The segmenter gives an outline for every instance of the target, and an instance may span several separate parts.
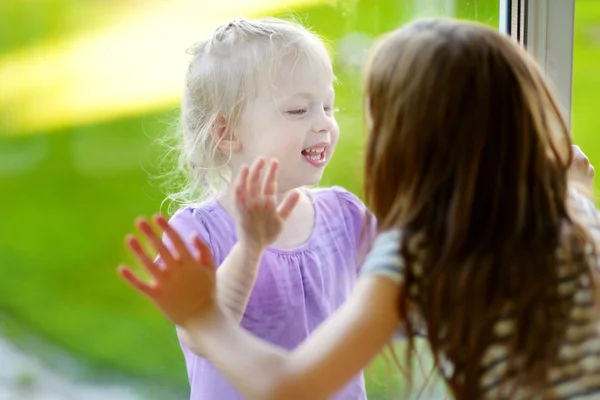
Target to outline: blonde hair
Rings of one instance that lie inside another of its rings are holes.
[[[202,203],[216,198],[231,182],[230,155],[217,150],[218,143],[211,131],[220,118],[224,118],[225,129],[232,129],[240,122],[240,118],[248,105],[256,96],[260,77],[267,73],[269,79],[289,62],[293,65],[302,57],[306,57],[325,71],[332,74],[331,61],[325,44],[318,36],[300,24],[275,18],[265,18],[256,20],[235,20],[219,27],[210,38],[195,44],[188,52],[193,56],[186,75],[176,145],[174,149],[178,153],[177,174],[184,178],[177,189],[169,194],[168,198],[177,205],[189,205]]]

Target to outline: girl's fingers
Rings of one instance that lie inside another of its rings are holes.
[[[199,238],[195,233],[192,238],[192,242],[197,251],[196,258],[199,263],[203,266],[214,270],[214,263],[212,257],[211,251],[208,245]]]
[[[277,189],[277,177],[279,164],[277,160],[273,159],[269,164],[268,171],[264,179],[263,184],[262,193],[267,196],[272,196],[276,195]]]
[[[244,189],[236,188],[235,198],[236,204],[236,206],[238,210],[244,210],[247,208],[247,204],[246,200],[245,191]]]
[[[146,219],[140,219],[137,224],[137,225],[140,230],[149,241],[153,248],[156,250],[167,266],[175,265],[175,260],[170,251],[166,247],[156,233],[150,224]]]
[[[260,186],[260,179],[262,171],[265,165],[265,161],[263,158],[259,158],[259,159],[255,161],[250,169],[249,175],[246,186],[247,192],[247,198],[251,201],[255,200],[259,194]]]
[[[243,185],[238,185],[235,189],[235,197],[236,207],[240,210],[245,210],[247,207],[247,202],[245,184],[242,186]]]
[[[136,257],[139,261],[144,267],[150,275],[156,278],[161,274],[161,271],[157,264],[153,262],[153,261],[142,246],[140,242],[132,234],[126,237],[126,242],[128,246],[133,252]]]
[[[238,191],[245,192],[246,189],[249,172],[249,168],[247,166],[243,166],[241,169],[234,186],[236,190],[236,192]]]
[[[178,233],[171,227],[165,217],[161,215],[159,215],[154,218],[155,223],[165,232],[172,243],[179,256],[184,260],[189,260],[192,258],[185,244]]]
[[[279,206],[277,211],[280,217],[285,220],[289,217],[291,213],[298,203],[300,196],[300,192],[297,190],[293,190],[288,193],[282,202]]]
[[[140,292],[147,296],[151,298],[153,297],[155,291],[155,287],[148,284],[142,281],[125,265],[121,265],[118,269],[119,275],[131,286]]]
[[[266,198],[262,204],[262,211],[271,217],[277,214],[277,207],[276,200],[275,196],[270,196]]]
[[[247,207],[246,200],[246,189],[249,171],[249,169],[247,166],[243,166],[237,178],[235,186],[235,190],[236,204],[240,209],[244,209]]]

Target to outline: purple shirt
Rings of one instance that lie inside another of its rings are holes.
[[[302,342],[349,297],[354,287],[361,262],[363,231],[367,209],[357,197],[340,187],[307,190],[307,194],[312,198],[315,210],[315,224],[313,232],[307,242],[294,249],[268,248],[262,258],[254,288],[241,323],[242,327],[264,340],[289,350],[293,349]],[[234,221],[216,201],[197,208],[186,207],[178,210],[169,223],[188,241],[194,231],[210,246],[216,266],[221,264],[237,241]],[[191,390],[191,400],[237,400],[243,398],[226,380],[209,361],[194,354],[180,341],[185,358]],[[367,398],[362,372],[334,398],[340,400],[362,400]],[[366,238],[374,233],[374,219]]]

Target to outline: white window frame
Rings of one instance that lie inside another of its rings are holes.
[[[525,33],[524,44],[528,51],[537,61],[554,88],[556,94],[562,106],[569,128],[571,123],[574,35],[575,0],[519,0],[525,2]]]
[[[509,10],[510,4],[510,0],[499,0],[499,31],[505,34],[510,34],[509,22],[510,15]]]
[[[524,17],[525,13],[520,11],[523,6],[524,8],[524,0],[499,0],[499,5],[500,9],[499,14],[499,30],[503,33],[510,35],[520,42],[521,42],[524,35],[523,29],[524,23]]]

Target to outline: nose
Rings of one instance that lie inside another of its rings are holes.
[[[313,124],[312,128],[313,132],[318,133],[328,133],[335,129],[337,125],[335,120],[332,116],[328,116],[323,111],[316,119]]]

